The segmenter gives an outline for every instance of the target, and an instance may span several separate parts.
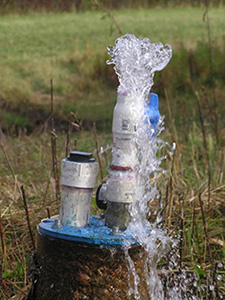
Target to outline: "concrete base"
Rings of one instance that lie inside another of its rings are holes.
[[[84,299],[99,300],[122,300],[135,299],[133,295],[129,295],[129,286],[133,287],[133,277],[131,273],[129,283],[128,278],[128,264],[122,247],[103,247],[100,245],[94,245],[59,239],[50,237],[39,232],[38,235],[38,243],[37,252],[34,258],[33,271],[33,284],[29,294],[26,300],[80,300]],[[140,246],[134,245],[129,249],[129,253],[134,263],[137,274],[140,276],[140,282],[138,288],[141,300],[149,300],[144,273],[144,268],[145,252]]]

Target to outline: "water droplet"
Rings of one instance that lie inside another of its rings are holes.
[[[218,274],[220,275],[217,275],[217,280],[220,280],[218,281],[222,280],[222,275]]]

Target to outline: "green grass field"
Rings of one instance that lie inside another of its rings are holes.
[[[58,213],[59,205],[55,198],[55,183],[52,172],[52,159],[48,117],[50,113],[50,78],[54,83],[54,113],[57,138],[57,152],[58,162],[65,157],[66,139],[65,131],[68,126],[69,112],[74,112],[79,120],[83,122],[83,129],[80,133],[73,127],[71,134],[71,149],[76,149],[93,152],[96,158],[96,140],[93,130],[93,122],[96,122],[98,147],[111,145],[111,125],[113,108],[116,101],[116,81],[111,67],[104,64],[108,57],[106,48],[120,35],[115,29],[110,35],[112,23],[102,13],[93,11],[80,13],[44,14],[1,16],[0,21],[0,207],[0,261],[0,299],[23,299],[29,290],[28,265],[32,251],[32,245],[27,225],[20,189],[22,184],[25,188],[33,233],[35,233],[37,224],[47,216],[47,208],[51,215]],[[163,71],[156,75],[153,91],[158,93],[160,98],[160,112],[165,115],[165,130],[161,137],[170,144],[158,154],[167,156],[167,160],[163,161],[163,167],[168,173],[158,175],[158,186],[164,207],[164,219],[170,235],[181,232],[184,240],[180,239],[178,252],[182,253],[181,264],[190,274],[196,272],[199,289],[204,283],[207,291],[196,290],[196,294],[199,299],[219,299],[217,292],[225,296],[225,232],[224,228],[225,198],[225,158],[224,154],[225,138],[225,67],[224,48],[225,8],[210,9],[210,26],[212,42],[209,46],[207,35],[207,24],[203,22],[203,9],[184,7],[186,8],[119,11],[114,12],[115,17],[123,33],[131,32],[140,37],[146,37],[172,45],[173,55],[171,62]],[[107,176],[111,155],[109,149],[105,155],[100,155],[103,167],[103,175]],[[172,142],[176,142],[177,147],[174,156],[170,152]],[[212,52],[212,67],[210,63],[210,47]],[[97,211],[93,201],[93,212]]]
[[[33,130],[35,126],[46,119],[49,113],[49,101],[50,79],[54,80],[55,110],[57,120],[65,120],[69,111],[76,111],[80,118],[90,121],[97,121],[97,126],[104,128],[109,127],[113,107],[115,102],[116,94],[115,84],[112,79],[113,72],[111,66],[106,66],[105,62],[108,57],[106,48],[109,44],[113,44],[118,35],[116,31],[111,34],[111,23],[107,17],[103,18],[104,14],[99,12],[83,12],[85,13],[43,14],[37,14],[22,16],[2,16],[0,20],[0,87],[1,127],[9,128],[16,124],[20,127],[26,126],[29,130]],[[163,9],[141,10],[119,11],[115,12],[115,17],[123,33],[131,32],[137,35],[150,38],[156,42],[170,43],[174,50],[174,57],[169,68],[173,77],[185,77],[185,70],[180,70],[175,57],[179,58],[179,49],[183,49],[184,56],[180,60],[186,60],[184,52],[197,47],[199,42],[203,43],[207,41],[207,30],[206,25],[203,21],[203,10],[199,8],[179,8],[175,9]],[[211,30],[213,44],[222,51],[224,47],[224,32],[225,22],[224,18],[225,8],[210,10]],[[171,77],[169,81],[173,85]]]

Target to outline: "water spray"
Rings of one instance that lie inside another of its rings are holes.
[[[106,191],[104,201],[107,203],[105,224],[115,230],[126,230],[128,225],[131,220],[131,210],[137,201],[142,201],[144,197],[144,190],[142,196],[137,190],[146,183],[140,181],[140,167],[143,157],[148,158],[148,152],[139,149],[144,149],[141,144],[145,142],[142,136],[147,134],[147,139],[155,138],[157,131],[157,127],[159,122],[158,99],[157,94],[151,93],[149,98],[150,89],[153,84],[154,71],[162,70],[170,60],[172,52],[169,45],[164,46],[160,43],[153,43],[146,39],[137,39],[133,34],[127,34],[117,40],[115,46],[107,48],[112,60],[107,64],[113,64],[120,83],[118,90],[117,102],[114,109],[112,130],[113,134],[113,139],[112,162],[109,169],[109,174],[107,182],[103,187]],[[145,179],[148,182],[148,174]]]

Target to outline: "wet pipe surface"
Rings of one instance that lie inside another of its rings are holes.
[[[84,299],[97,300],[123,300],[134,299],[134,296],[129,294],[130,288],[134,286],[133,277],[128,271],[128,264],[124,248],[119,246],[103,247],[100,245],[95,245],[88,243],[84,243],[56,238],[44,234],[39,231],[37,238],[37,251],[34,257],[33,267],[31,271],[33,279],[33,283],[27,300],[80,300]],[[146,253],[140,245],[134,245],[127,251],[134,263],[135,269],[140,278],[139,288],[140,300],[149,299],[144,273],[144,269]]]

